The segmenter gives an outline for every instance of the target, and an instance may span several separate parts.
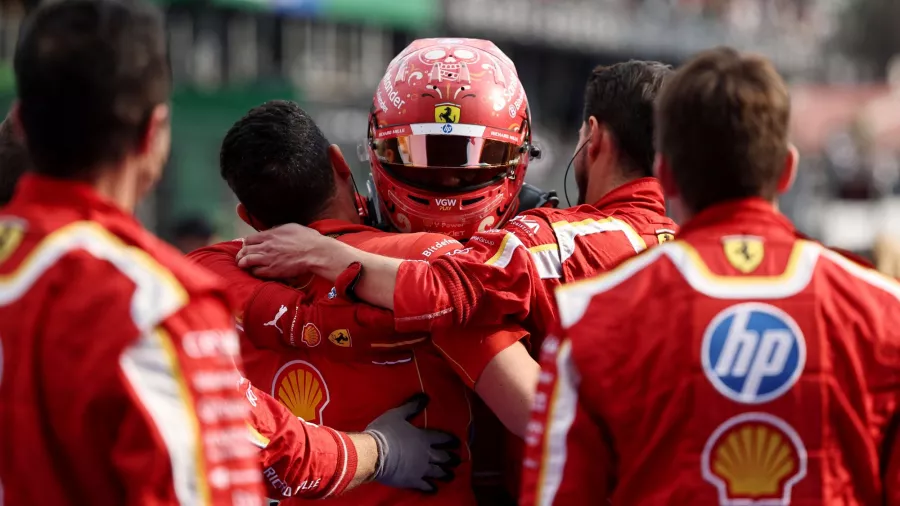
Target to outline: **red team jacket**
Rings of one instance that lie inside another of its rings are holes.
[[[594,279],[562,287],[557,292],[563,339],[550,338],[545,342],[542,374],[529,433],[522,505],[593,505],[608,497],[613,504],[826,505],[900,505],[900,439],[897,434],[900,405],[900,284],[800,236],[789,222],[768,203],[754,199],[723,204],[702,212],[682,228],[678,240],[647,252]]]
[[[523,321],[534,339],[542,339],[556,314],[552,291],[561,284],[595,275],[644,250],[649,246],[671,239],[677,227],[665,214],[665,203],[661,187],[655,178],[641,178],[615,189],[593,205],[582,205],[567,209],[540,208],[527,211],[514,218],[503,229],[476,234],[468,241],[465,253],[441,257],[430,265],[414,262],[403,262],[398,273],[394,298],[395,326],[400,331],[422,331],[472,324],[488,325],[501,323],[505,319]]]
[[[304,277],[293,282],[296,289],[280,283],[260,281],[237,267],[235,257],[241,246],[240,240],[201,249],[191,254],[191,258],[227,279],[234,301],[243,307],[243,357],[247,376],[257,385],[265,385],[269,393],[306,421],[349,431],[361,431],[381,413],[400,404],[415,393],[423,391],[431,396],[429,407],[415,421],[421,426],[449,431],[466,442],[472,423],[470,392],[484,368],[497,353],[525,337],[527,333],[518,328],[433,333],[430,340],[427,335],[413,335],[401,342],[394,338],[379,342],[357,339],[347,321],[307,321],[297,309],[314,300],[337,304],[332,283],[319,278]],[[310,225],[316,230],[364,250],[395,257],[426,260],[463,248],[457,241],[435,234],[391,234],[337,220],[323,220]],[[461,456],[463,461],[453,482],[441,485],[439,493],[432,496],[370,484],[331,500],[335,504],[360,505],[431,504],[470,505],[475,503],[471,487],[471,464],[468,451],[465,447]]]
[[[90,186],[25,175],[11,204],[3,209],[0,257],[0,338],[2,353],[0,376],[0,477],[5,504],[102,505],[262,504],[262,486],[256,451],[247,440],[247,406],[239,392],[231,354],[238,352],[237,336],[217,283],[143,229],[136,220],[96,194]]]
[[[272,496],[285,488],[276,478],[295,483],[331,479],[338,465],[355,467],[355,449],[333,430],[306,427],[272,399],[244,383],[239,387],[233,360],[239,345],[219,282],[147,232],[134,219],[84,185],[28,175],[21,179],[15,199],[0,214],[0,504],[15,505],[257,505],[262,499],[260,462]],[[263,451],[257,452],[248,441],[248,436]]]

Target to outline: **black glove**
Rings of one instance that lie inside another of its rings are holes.
[[[554,189],[546,192],[534,186],[524,182],[519,195],[519,207],[516,214],[519,214],[528,210],[543,207],[558,207],[559,200]]]
[[[411,488],[432,494],[438,490],[433,480],[450,481],[454,476],[452,469],[460,463],[459,456],[449,450],[459,448],[460,441],[453,435],[445,432],[415,427],[408,422],[421,412],[428,404],[429,398],[426,394],[422,393],[414,396],[403,405],[386,412],[369,424],[364,432],[373,436],[377,444],[379,455],[375,476],[375,480],[383,484],[400,488]]]

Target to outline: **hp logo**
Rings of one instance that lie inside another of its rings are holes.
[[[453,129],[452,125],[448,123],[449,124],[444,124],[441,129],[442,129],[443,133],[448,134],[452,133]]]
[[[745,404],[761,404],[778,398],[790,389],[796,382],[804,369],[806,357],[806,345],[803,334],[793,318],[783,311],[771,305],[759,303],[745,303],[730,307],[720,312],[707,327],[703,339],[701,351],[701,362],[706,376],[719,393],[734,401]]]

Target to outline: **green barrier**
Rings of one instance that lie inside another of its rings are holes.
[[[403,29],[422,29],[434,27],[441,21],[443,13],[439,0],[261,0],[211,0],[207,3],[200,0],[155,0],[158,4],[165,5],[200,3],[228,8],[256,11],[271,11],[291,15],[316,18],[337,22],[368,24]]]
[[[436,25],[440,19],[442,12],[439,2],[432,0],[326,0],[322,2],[320,14],[321,18],[341,22],[354,22],[375,24],[397,28],[424,28]]]

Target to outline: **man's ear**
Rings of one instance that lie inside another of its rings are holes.
[[[143,155],[150,153],[156,145],[157,137],[163,133],[168,125],[170,112],[168,104],[159,104],[154,107],[148,120],[137,147],[138,154]]]
[[[791,188],[796,180],[799,162],[799,152],[795,145],[788,143],[788,151],[785,160],[784,168],[778,182],[777,190],[779,194],[787,193]]]
[[[586,148],[589,159],[596,159],[600,153],[606,146],[603,145],[606,136],[606,129],[604,125],[600,124],[594,116],[591,116],[588,121],[587,144]]]
[[[351,177],[352,173],[350,168],[340,149],[337,145],[333,144],[328,147],[328,155],[332,166],[337,176],[342,180],[347,180]]]
[[[255,230],[260,231],[268,229],[269,228],[260,223],[250,215],[246,208],[242,203],[238,203],[236,207],[236,212],[240,219]]]

